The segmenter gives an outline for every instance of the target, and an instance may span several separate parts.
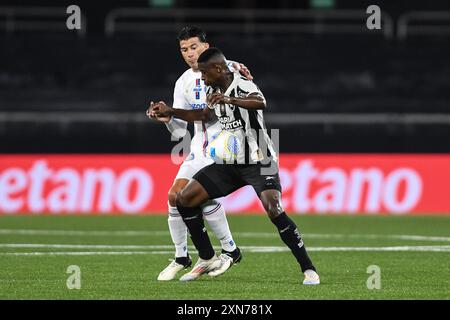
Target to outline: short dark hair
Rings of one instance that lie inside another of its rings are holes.
[[[189,25],[189,26],[184,27],[178,34],[177,39],[178,41],[187,40],[194,37],[198,37],[201,42],[207,42],[206,33],[206,32],[196,26]]]
[[[221,50],[215,47],[211,47],[207,49],[199,56],[199,57],[197,61],[199,63],[205,63],[214,58],[221,56],[223,57],[224,56]]]

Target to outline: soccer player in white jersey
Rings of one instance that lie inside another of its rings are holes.
[[[220,131],[220,124],[204,124],[198,121],[194,125],[195,134],[192,139],[190,153],[184,161],[180,168],[168,195],[168,206],[169,216],[168,221],[171,238],[175,246],[175,259],[158,275],[158,280],[163,281],[173,280],[178,272],[191,266],[192,262],[187,249],[187,228],[176,206],[176,196],[196,173],[204,167],[214,162],[205,156],[204,151],[210,137]],[[191,110],[202,109],[206,107],[206,88],[201,78],[201,74],[198,70],[197,60],[201,53],[209,47],[204,31],[194,26],[189,26],[182,29],[178,35],[178,39],[182,56],[190,68],[182,74],[176,82],[174,92],[173,108]],[[219,265],[219,259],[223,262],[220,268],[209,275],[215,276],[228,269],[231,264],[239,262],[242,257],[239,249],[234,242],[228,224],[223,206],[217,200],[211,200],[202,207],[203,216],[222,245],[222,253],[219,257],[215,267]],[[186,134],[187,122],[173,117],[156,117],[153,111],[154,107],[165,103],[161,101],[157,103],[152,102],[146,113],[150,118],[164,122],[169,130],[175,138],[181,138]],[[246,76],[251,77],[250,73],[246,67],[233,62],[227,62],[231,71],[238,69]]]

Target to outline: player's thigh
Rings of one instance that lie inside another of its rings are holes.
[[[216,164],[214,163],[204,168],[197,173],[193,178],[200,183],[207,192],[210,199],[219,198],[225,196],[246,185],[245,181],[241,177],[236,169],[234,165],[220,164]]]
[[[283,210],[281,204],[281,195],[282,189],[279,176],[277,171],[268,175],[262,170],[262,166],[256,164],[254,165],[242,166],[240,170],[243,178],[248,184],[252,186],[257,194],[270,218],[272,219],[279,215]]]
[[[259,197],[263,191],[273,189],[282,192],[282,189],[278,172],[278,170],[270,174],[266,174],[261,165],[255,164],[250,165],[245,165],[241,166],[239,170],[242,177],[246,183],[252,186]]]
[[[175,180],[184,179],[189,181],[195,174],[199,170],[195,165],[194,160],[195,158],[188,156],[183,162],[179,168],[179,169],[175,178]]]
[[[196,173],[205,167],[213,163],[214,161],[201,155],[191,153],[182,164],[179,169],[176,177],[174,183],[169,191],[169,202],[171,206],[176,206],[176,198],[177,194],[184,188],[193,177]]]
[[[180,167],[177,174],[175,179],[184,179],[188,180],[192,179],[195,174],[205,167],[214,163],[212,159],[206,157],[200,154],[201,155],[191,153],[183,162]]]
[[[210,198],[207,192],[204,188],[199,182],[192,178],[188,183],[177,195],[176,199],[176,203],[178,206],[189,207],[197,207],[201,205],[206,202]]]

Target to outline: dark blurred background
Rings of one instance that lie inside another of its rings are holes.
[[[269,127],[280,129],[280,152],[450,152],[450,4],[449,0],[361,1],[352,0],[210,1],[166,0],[126,1],[115,0],[106,2],[90,1],[2,1],[0,11],[0,153],[67,153],[106,152],[149,153],[169,152],[173,144],[165,127],[146,118],[145,113],[150,100],[164,100],[170,104],[175,81],[187,68],[179,52],[176,36],[179,29],[188,24],[196,24],[207,30],[210,44],[221,48],[229,59],[241,62],[248,66],[268,101],[267,120]],[[66,29],[66,7],[72,4],[80,6],[82,13],[82,30]],[[368,30],[366,25],[368,5],[378,5],[382,11],[382,30]]]

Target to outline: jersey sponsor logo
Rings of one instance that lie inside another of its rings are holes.
[[[195,96],[196,100],[199,100],[200,98],[200,92],[195,92]]]
[[[233,129],[242,128],[243,126],[241,119],[233,121],[230,121],[230,117],[219,117],[219,122],[220,120],[222,130],[228,130]]]
[[[200,109],[204,109],[206,107],[206,103],[196,104],[197,103],[194,103],[190,104],[191,109],[195,110]]]

